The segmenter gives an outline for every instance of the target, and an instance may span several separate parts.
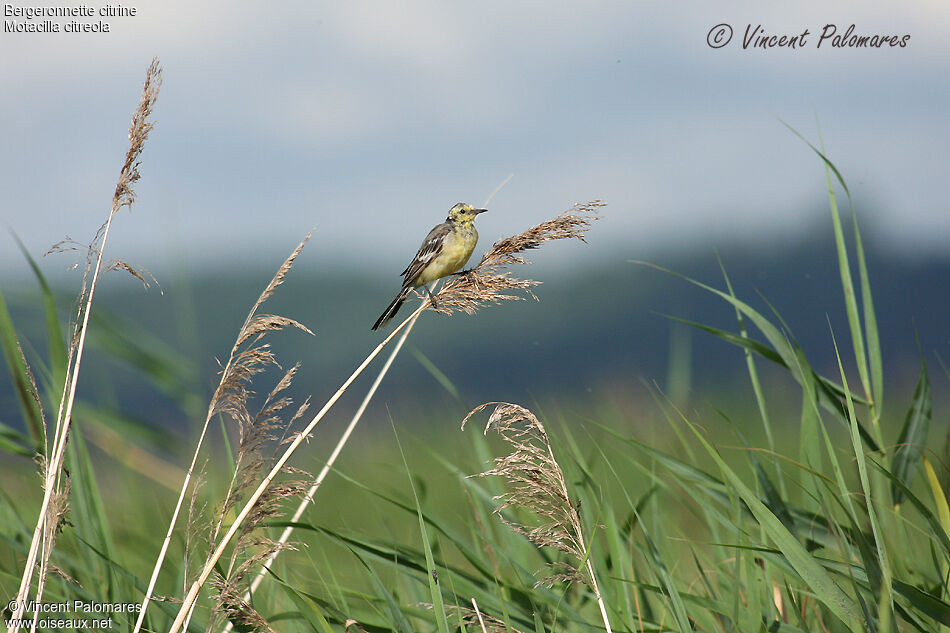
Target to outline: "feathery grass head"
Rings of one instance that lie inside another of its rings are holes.
[[[207,567],[225,524],[238,505],[244,502],[247,491],[259,485],[263,472],[271,467],[274,458],[264,452],[267,446],[279,447],[309,407],[309,398],[293,412],[291,398],[285,395],[299,367],[295,365],[285,371],[254,413],[249,407],[254,395],[251,387],[255,377],[272,367],[281,367],[264,337],[269,333],[289,326],[313,334],[308,328],[293,319],[271,314],[259,314],[258,309],[275,293],[312,235],[308,234],[282,264],[255,302],[238,333],[227,363],[223,365],[220,382],[210,402],[206,422],[217,414],[225,414],[235,421],[239,438],[230,485],[212,523],[207,540],[209,544]],[[211,581],[215,601],[214,614],[255,630],[271,630],[266,621],[244,598],[254,572],[275,552],[293,546],[261,536],[260,529],[265,521],[281,516],[281,501],[305,492],[312,478],[309,474],[285,465],[282,472],[301,479],[272,485],[255,501],[234,543],[229,564],[225,569],[215,568]],[[192,506],[196,504],[197,486],[193,491]]]
[[[472,476],[501,476],[508,481],[510,491],[496,498],[504,502],[494,510],[504,523],[516,532],[524,535],[539,547],[552,547],[576,559],[577,565],[564,562],[557,565],[558,569],[544,576],[537,584],[547,586],[563,581],[580,581],[591,585],[591,579],[582,570],[587,556],[577,504],[570,499],[563,473],[555,457],[544,426],[532,412],[518,405],[506,403],[486,403],[472,410],[462,422],[462,428],[470,418],[491,405],[496,405],[486,425],[485,434],[493,428],[511,448],[511,453],[503,457],[496,457],[493,469]],[[505,519],[501,513],[508,508],[524,510],[541,519],[536,526]]]
[[[511,271],[501,270],[509,265],[530,263],[520,254],[538,248],[547,241],[574,238],[584,241],[584,236],[593,221],[599,218],[596,214],[597,209],[605,205],[600,200],[576,205],[570,209],[517,235],[497,241],[475,267],[458,274],[444,285],[438,295],[438,306],[430,309],[446,314],[459,310],[472,314],[484,304],[496,304],[506,300],[520,300],[524,297],[505,293],[515,290],[521,290],[533,297],[532,289],[541,283],[533,280],[521,280],[511,276]]]
[[[270,365],[279,366],[268,344],[260,342],[267,332],[280,330],[289,326],[313,334],[308,328],[295,320],[282,316],[267,314],[257,314],[258,310],[283,282],[298,256],[310,238],[309,233],[284,262],[252,307],[238,334],[228,362],[222,370],[222,377],[210,404],[210,414],[227,413],[238,422],[244,436],[255,417],[248,412],[247,405],[250,394],[248,386],[250,380]],[[288,387],[296,368],[288,372],[271,394],[269,400]]]
[[[154,57],[148,69],[139,104],[133,115],[129,131],[129,145],[113,195],[111,210],[107,219],[98,229],[92,242],[88,244],[82,244],[68,237],[52,246],[44,255],[68,251],[84,251],[86,259],[80,293],[77,302],[77,321],[71,342],[71,350],[78,345],[81,332],[79,325],[83,320],[87,299],[94,290],[93,286],[100,272],[108,272],[112,270],[122,270],[131,274],[148,287],[150,280],[157,284],[153,274],[120,258],[102,262],[102,253],[111,223],[118,211],[123,207],[131,207],[135,199],[134,185],[140,178],[140,158],[149,134],[154,125],[150,118],[160,90],[162,81],[162,70],[158,60]]]
[[[115,191],[113,199],[113,212],[122,206],[131,206],[135,198],[135,194],[132,186],[139,178],[139,158],[149,133],[154,125],[149,119],[158,95],[162,81],[162,72],[156,57],[152,62],[147,72],[141,100],[138,108],[134,114],[129,132],[130,146],[125,159]]]

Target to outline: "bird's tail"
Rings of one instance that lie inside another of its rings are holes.
[[[408,296],[408,292],[406,290],[402,290],[395,298],[373,325],[372,330],[376,330],[388,323],[397,313]]]

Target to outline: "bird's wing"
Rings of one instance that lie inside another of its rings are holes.
[[[405,279],[404,285],[408,286],[414,281],[430,262],[440,254],[443,248],[446,236],[450,233],[452,229],[450,224],[444,223],[433,228],[425,238],[417,253],[412,261],[401,274]]]

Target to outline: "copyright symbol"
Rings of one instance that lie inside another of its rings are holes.
[[[707,35],[707,43],[709,47],[716,49],[724,47],[730,42],[733,35],[733,29],[729,24],[723,23],[711,28]]]
[[[15,612],[19,606],[17,601],[16,600],[12,600],[8,603],[7,608],[11,614]]]

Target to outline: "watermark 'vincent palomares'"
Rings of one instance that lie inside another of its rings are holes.
[[[865,34],[856,32],[856,25],[852,24],[842,31],[834,24],[825,24],[815,36],[807,27],[798,32],[786,33],[771,33],[760,24],[747,24],[744,29],[741,45],[743,50],[752,48],[765,49],[777,48],[800,49],[813,45],[817,49],[863,48],[906,48],[911,38],[910,34],[895,34],[879,33]],[[723,23],[711,28],[707,34],[707,44],[712,48],[724,48],[733,38],[733,29],[729,24]]]

